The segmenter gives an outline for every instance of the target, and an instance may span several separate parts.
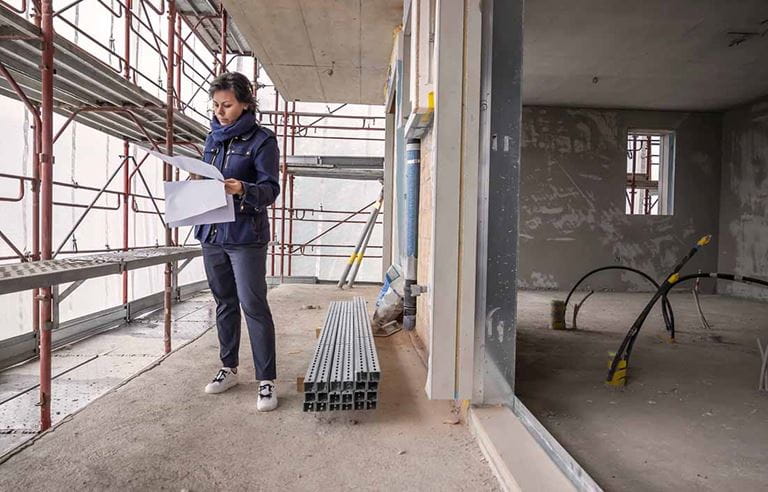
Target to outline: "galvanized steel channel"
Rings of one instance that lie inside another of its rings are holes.
[[[378,390],[381,374],[372,331],[366,308],[365,300],[359,296],[350,301],[335,301],[330,304],[324,325],[303,383],[304,397],[303,411],[308,412],[364,410],[376,409],[378,401]]]

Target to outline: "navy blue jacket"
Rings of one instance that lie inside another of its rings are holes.
[[[276,138],[273,132],[256,123],[251,128],[240,135],[223,142],[215,142],[210,133],[205,142],[203,160],[217,167],[225,179],[234,178],[243,182],[244,191],[242,197],[234,194],[235,221],[230,223],[208,224],[195,227],[195,236],[200,242],[232,245],[245,244],[267,244],[271,239],[267,208],[274,203],[280,192],[278,177],[279,167],[279,150]]]

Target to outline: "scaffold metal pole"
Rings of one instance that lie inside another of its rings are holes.
[[[53,116],[54,34],[52,0],[41,0],[42,55],[41,66],[41,151],[40,155],[41,169],[41,241],[42,260],[51,260],[53,235],[53,198],[52,193],[53,171]],[[51,427],[51,333],[52,311],[52,290],[50,286],[41,290],[41,323],[39,335],[40,379],[40,430],[44,431]]]
[[[129,220],[130,214],[129,203],[131,188],[130,166],[126,162],[129,157],[130,148],[128,139],[123,139],[123,188],[124,194],[122,198],[123,245],[123,251],[127,251],[129,246]],[[123,70],[123,77],[130,82],[131,58],[130,34],[131,30],[132,6],[132,0],[125,0],[124,19],[124,38],[123,55],[124,59]],[[123,272],[122,277],[122,303],[127,305],[128,299],[128,272]]]
[[[173,146],[174,134],[173,130],[174,120],[174,45],[176,14],[176,7],[175,0],[168,0],[167,65],[166,90],[167,94],[166,105],[166,155],[173,155]],[[165,283],[164,298],[164,347],[165,353],[170,353],[172,349],[171,340],[172,292],[172,271],[173,263],[165,263],[164,279]],[[172,170],[170,164],[164,162],[164,181],[172,181]],[[166,224],[165,233],[165,246],[172,246],[172,231]]]

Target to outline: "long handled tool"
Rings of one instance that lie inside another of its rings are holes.
[[[380,208],[375,208],[372,213],[373,219],[370,226],[366,232],[366,236],[360,249],[357,254],[356,259],[347,283],[347,287],[350,288],[354,287],[354,283],[364,257],[376,223],[376,220],[380,212]]]
[[[355,270],[355,274],[359,268],[359,264],[362,260],[362,255],[367,244],[367,241],[374,226],[380,210],[383,200],[383,187],[379,197],[367,221],[360,237],[353,252],[350,256],[343,272],[337,286],[339,289],[343,288],[350,272],[350,271],[357,260],[357,269]],[[354,279],[354,274],[351,278]],[[365,242],[365,248],[363,245]]]

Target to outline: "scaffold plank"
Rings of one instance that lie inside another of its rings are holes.
[[[176,0],[178,13],[189,18],[199,24],[195,30],[200,40],[210,52],[215,53],[220,51],[221,25],[221,19],[214,17],[220,14],[221,1],[217,0]],[[227,53],[231,55],[242,55],[247,56],[252,55],[252,51],[245,37],[234,22],[229,22],[227,28]]]
[[[200,247],[158,247],[156,248],[138,249],[125,252],[115,252],[33,262],[25,262],[0,265],[0,295],[26,290],[110,275],[115,275],[123,272],[195,257],[203,255]]]
[[[165,103],[148,92],[127,80],[114,69],[82,48],[60,35],[54,35],[54,44],[56,55],[54,59],[54,111],[65,116],[70,116],[80,109],[87,108],[105,109],[110,107],[128,109],[151,138],[157,143],[165,141]],[[7,39],[0,43],[0,60],[33,103],[40,103],[41,83],[40,78],[41,42],[36,39]],[[78,112],[74,120],[115,137],[149,145],[148,139],[126,112],[87,112]],[[176,110],[174,118],[174,137],[176,141],[202,144],[208,132],[207,126]],[[40,31],[37,27],[0,3],[0,30],[31,37],[39,36]],[[4,78],[0,76],[0,94],[16,99],[19,97]],[[178,146],[177,153],[195,156],[200,155],[191,146]]]
[[[301,156],[291,155],[285,157],[289,173],[298,177],[308,177],[363,180],[379,180],[383,179],[384,158],[378,157],[327,156]]]

